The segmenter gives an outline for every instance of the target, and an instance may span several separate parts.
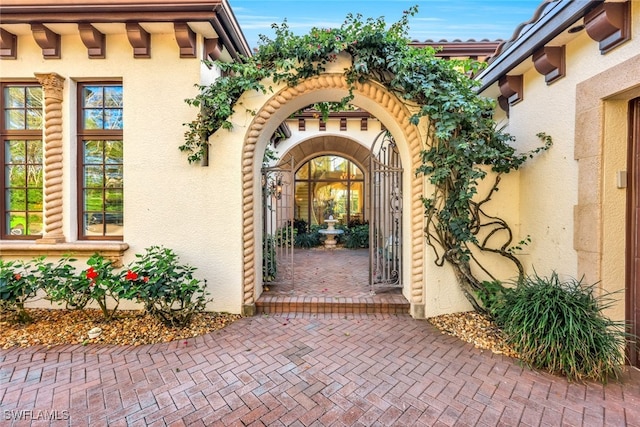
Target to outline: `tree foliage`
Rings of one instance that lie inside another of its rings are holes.
[[[411,123],[417,125],[424,119],[428,121],[429,132],[425,141],[427,147],[422,153],[422,166],[415,172],[426,176],[435,190],[423,199],[427,224],[425,230],[428,244],[434,249],[438,266],[448,262],[453,266],[465,295],[476,309],[483,309],[474,296],[482,287],[482,280],[477,278],[478,269],[493,279],[489,269],[479,263],[475,254],[478,250],[500,255],[513,262],[520,276],[524,271],[513,250],[526,241],[514,244],[511,229],[505,220],[486,213],[485,206],[497,190],[502,175],[518,169],[527,159],[551,146],[551,138],[539,133],[543,146],[531,152],[518,154],[510,144],[513,138],[496,127],[493,117],[494,101],[477,95],[478,82],[469,77],[483,67],[480,62],[469,60],[445,60],[438,58],[433,47],[418,48],[411,46],[408,36],[409,20],[418,11],[416,5],[404,12],[399,22],[387,25],[383,18],[363,20],[362,16],[349,14],[340,28],[323,29],[314,27],[307,35],[295,36],[286,24],[273,24],[275,39],[261,36],[260,45],[253,56],[231,64],[217,63],[228,74],[208,86],[202,86],[198,95],[186,102],[201,109],[198,117],[188,125],[185,143],[179,148],[188,153],[190,162],[200,160],[208,144],[208,137],[218,129],[232,127],[228,119],[244,91],[269,91],[264,82],[285,83],[292,86],[305,79],[320,75],[342,52],[351,56],[351,65],[343,71],[351,91],[339,103],[321,102],[317,104],[323,114],[343,108],[352,100],[355,84],[370,81],[379,82],[412,107]],[[493,182],[487,195],[478,195],[478,184],[490,175]]]

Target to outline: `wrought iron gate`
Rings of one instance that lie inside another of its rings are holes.
[[[376,138],[371,148],[370,163],[370,186],[371,190],[370,205],[370,283],[373,293],[376,286],[402,286],[402,174],[403,170],[399,153],[395,142],[388,131],[383,131]]]
[[[263,278],[263,283],[288,283],[293,284],[293,258],[295,238],[294,221],[294,191],[293,158],[291,164],[277,167],[262,168],[262,181],[263,194],[262,198],[263,214],[263,260],[262,264]]]

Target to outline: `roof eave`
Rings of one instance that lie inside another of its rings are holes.
[[[544,15],[523,34],[518,37],[515,41],[497,56],[493,58],[492,62],[480,73],[475,78],[481,82],[478,92],[482,92],[499,80],[502,76],[506,75],[517,66],[533,55],[536,50],[548,43],[581,18],[590,10],[602,1],[566,1],[555,2],[555,6]]]

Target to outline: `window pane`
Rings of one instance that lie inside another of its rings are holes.
[[[84,129],[103,129],[103,109],[85,109],[84,112],[84,116],[83,120],[84,124]]]
[[[40,110],[27,110],[26,129],[35,130],[42,129],[43,123],[43,112],[40,108]]]
[[[6,163],[11,164],[23,164],[25,161],[25,151],[24,149],[25,145],[25,141],[21,140],[11,140],[5,142],[5,159]]]
[[[105,163],[116,163],[121,164],[123,157],[123,144],[121,140],[119,141],[105,141]]]
[[[93,188],[98,187],[100,188],[104,186],[104,181],[103,166],[86,166],[85,171],[84,178],[85,176],[84,185],[86,187]]]
[[[104,116],[104,129],[123,129],[122,109],[106,109]]]
[[[38,165],[28,165],[27,168],[27,178],[26,176],[27,181],[26,183],[28,187],[32,188],[36,187],[41,189],[43,185],[43,170],[42,166]]]
[[[86,211],[102,211],[104,206],[103,203],[103,192],[100,188],[100,190],[87,189],[85,192],[84,205]]]
[[[12,211],[26,211],[27,206],[26,201],[26,189],[5,189],[6,198],[7,210]]]
[[[309,175],[309,165],[308,163],[299,168],[299,169],[295,176],[297,180],[298,179],[302,179],[300,180],[308,179]]]
[[[6,128],[9,130],[14,130],[25,129],[25,119],[24,110],[5,110],[5,116]]]
[[[310,195],[308,182],[297,182],[295,185],[295,219],[304,219],[309,225],[309,197]]]
[[[103,141],[84,141],[84,164],[103,164]]]
[[[43,231],[43,215],[39,213],[29,213],[28,218],[28,227],[27,231],[29,235],[41,235]]]
[[[23,213],[7,213],[5,217],[6,219],[6,227],[9,231],[9,234],[18,236],[25,235],[27,231],[27,224],[26,215]]]
[[[90,237],[121,236],[123,223],[123,145],[122,137],[123,121],[123,89],[121,85],[106,84],[101,85],[94,84],[89,86],[83,86],[81,92],[83,109],[82,114],[83,119],[79,131],[81,136],[83,130],[104,130],[104,135],[113,135],[112,139],[83,140],[82,162],[83,200],[80,214],[83,224],[81,234]]]
[[[112,212],[121,212],[123,204],[123,191],[119,189],[109,189],[105,191],[106,203],[107,203],[106,210]]]
[[[87,86],[82,89],[83,117],[83,128],[88,130],[103,129],[115,130],[119,129],[123,129],[123,90],[121,85],[115,86],[105,85],[107,86]]]
[[[42,109],[43,105],[43,92],[42,87],[38,86],[26,86],[26,107],[34,109]]]
[[[355,164],[351,163],[350,164],[350,171],[351,179],[357,179],[361,180],[365,178],[364,177],[363,173],[360,168],[358,168]]]
[[[5,140],[2,146],[4,163],[0,183],[2,187],[3,206],[4,210],[1,214],[3,219],[0,223],[0,229],[3,236],[13,236],[21,238],[42,234],[43,186],[43,147],[42,138],[43,116],[43,91],[40,85],[5,85],[3,91],[4,98],[2,115],[5,119],[5,130],[20,130],[23,139]]]
[[[25,108],[25,95],[23,86],[11,86],[5,88],[5,108]]]
[[[104,95],[105,99],[104,106],[110,108],[123,108],[123,90],[122,86],[108,86],[104,88]]]
[[[27,192],[27,210],[32,211],[42,211],[43,189],[28,189]]]
[[[103,101],[103,93],[102,86],[85,86],[83,89],[83,106],[87,108],[95,107],[102,108],[104,104]]]

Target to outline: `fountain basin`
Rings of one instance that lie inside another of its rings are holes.
[[[337,243],[336,238],[335,240],[336,235],[342,234],[345,231],[338,229],[334,229],[334,224],[339,221],[334,219],[332,215],[323,222],[326,222],[328,227],[327,229],[322,229],[318,230],[319,233],[325,235],[326,237],[324,244],[325,248],[331,249],[335,248]]]
[[[324,246],[327,248],[331,249],[336,247],[337,243],[336,238],[336,236],[344,233],[344,230],[336,229],[321,229],[317,232],[326,236],[326,238],[324,242]]]

